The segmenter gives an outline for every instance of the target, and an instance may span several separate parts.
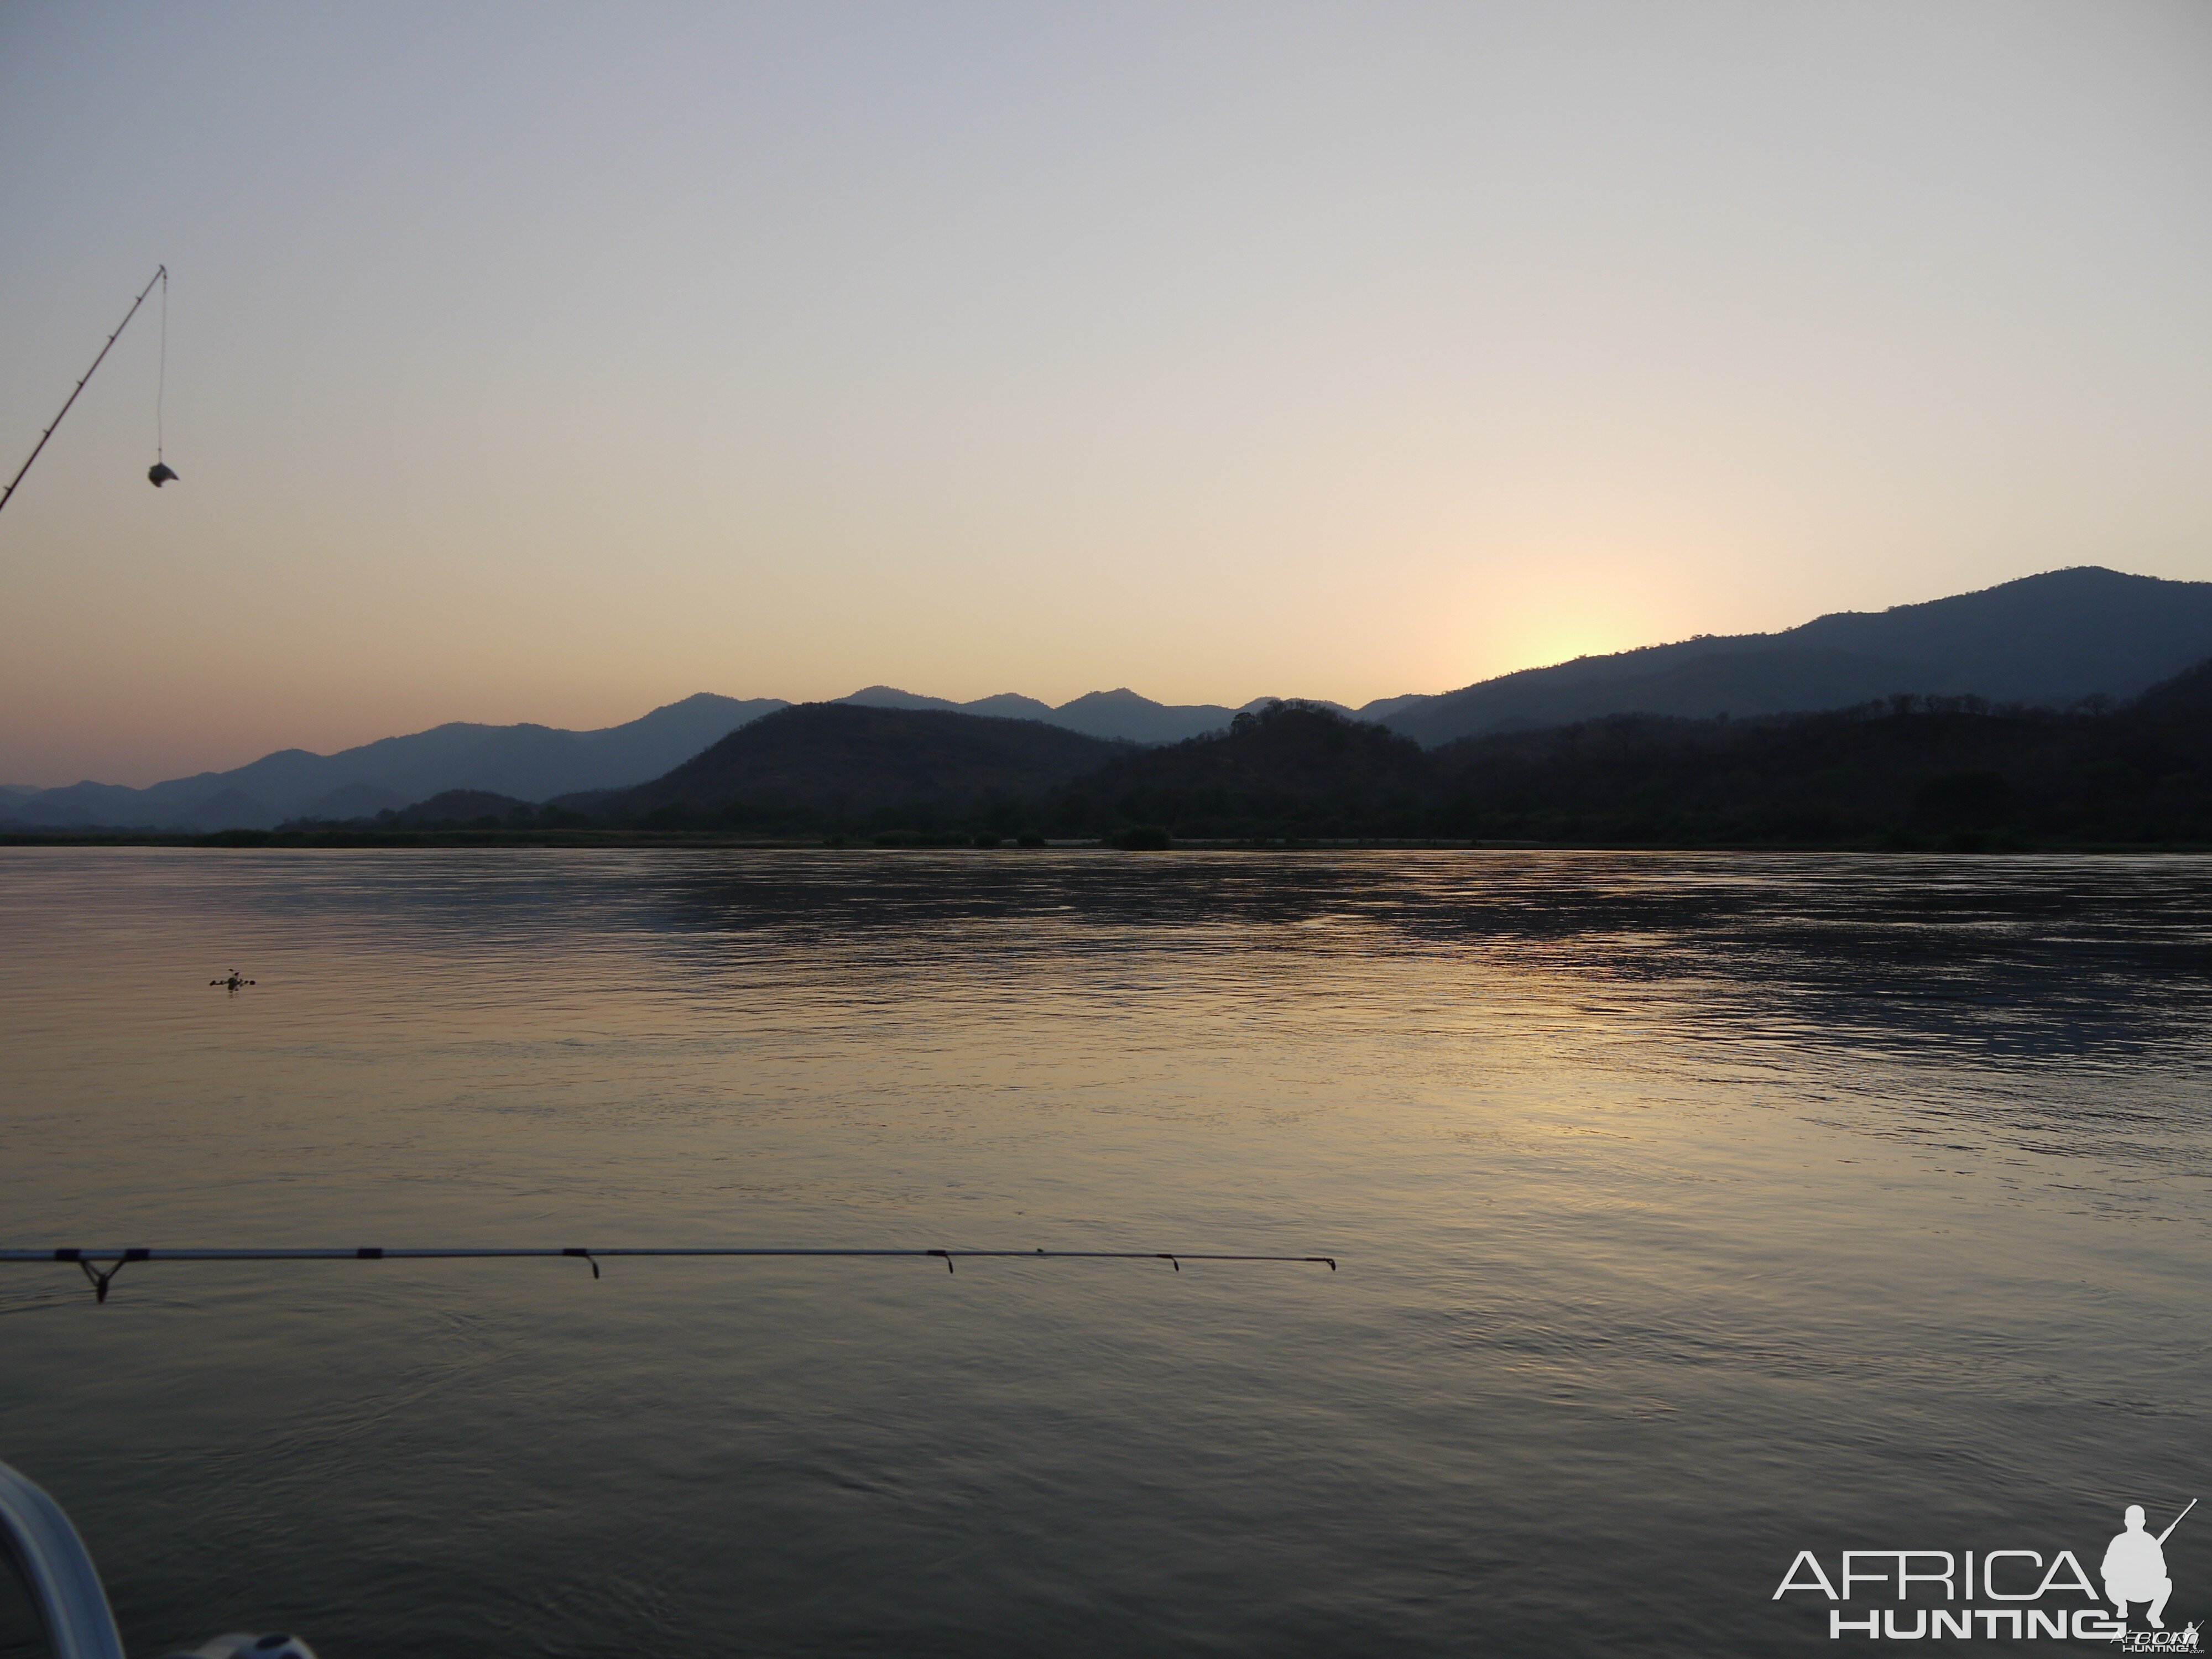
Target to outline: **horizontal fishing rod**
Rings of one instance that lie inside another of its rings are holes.
[[[81,378],[18,471],[0,493],[0,507],[3,507],[47,442],[116,341],[157,283],[165,283],[167,273],[163,264],[141,292],[114,331],[109,336],[84,376]],[[164,287],[164,307],[167,293]]]
[[[0,1248],[0,1263],[74,1263],[82,1271],[101,1304],[106,1300],[110,1283],[124,1266],[142,1261],[258,1261],[538,1258],[577,1258],[589,1262],[595,1279],[600,1277],[599,1260],[623,1257],[915,1258],[943,1260],[951,1273],[956,1259],[1137,1261],[1168,1261],[1178,1273],[1182,1261],[1325,1264],[1336,1272],[1338,1261],[1333,1256],[1139,1251],[974,1249],[958,1249],[691,1246],[688,1247],[540,1248],[368,1247],[302,1249]]]

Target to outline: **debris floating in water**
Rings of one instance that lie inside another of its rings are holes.
[[[351,1248],[274,1249],[38,1248],[0,1249],[0,1263],[67,1263],[77,1265],[94,1288],[98,1303],[106,1302],[110,1283],[123,1266],[141,1261],[246,1261],[416,1260],[560,1257],[582,1259],[590,1264],[594,1279],[600,1278],[600,1259],[621,1257],[919,1258],[943,1260],[951,1273],[956,1259],[1134,1261],[1168,1261],[1178,1273],[1182,1261],[1316,1264],[1338,1271],[1335,1256],[1146,1251],[973,1249],[963,1249],[694,1246],[690,1247],[538,1248]],[[96,1264],[112,1263],[103,1272]]]

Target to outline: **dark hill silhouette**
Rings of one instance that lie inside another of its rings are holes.
[[[2190,713],[2212,708],[2212,660],[2208,660],[2148,689],[2137,702],[2137,708],[2151,719],[2162,720],[2171,716],[2186,717]]]
[[[1171,743],[1204,733],[1226,730],[1236,713],[1254,711],[1278,699],[1256,698],[1236,709],[1218,705],[1164,705],[1126,688],[1087,693],[1056,707],[1014,693],[1002,693],[963,703],[916,694],[886,685],[872,685],[836,701],[846,703],[910,709],[929,709],[1036,720],[1099,738],[1147,744]],[[1318,700],[1312,704],[1349,713],[1339,705]]]
[[[1041,816],[1060,833],[1103,835],[1136,825],[1166,825],[1185,837],[1360,834],[1371,823],[1419,817],[1424,799],[1432,793],[1436,767],[1416,742],[1375,724],[1355,721],[1335,709],[1311,704],[1278,702],[1236,716],[1229,730],[1123,757],[1059,791],[1044,804]]]
[[[732,827],[928,828],[939,822],[970,817],[1042,793],[1112,759],[1124,747],[1046,724],[930,709],[907,709],[845,703],[795,705],[733,732],[687,763],[649,784],[586,803],[597,817],[649,825],[711,824]]]
[[[2212,842],[2212,662],[2115,709],[2081,706],[2068,711],[1987,705],[1977,697],[1902,696],[1849,710],[1747,721],[1623,715],[1548,730],[1464,739],[1435,752],[1443,797],[1430,822],[1436,834],[1569,842],[1957,845]]]
[[[379,828],[492,827],[519,823],[528,824],[536,823],[537,809],[528,801],[485,791],[459,789],[447,791],[398,811],[378,814]]]
[[[1835,613],[1779,634],[1700,638],[1518,672],[1398,708],[1384,722],[1431,746],[1485,732],[1560,726],[1614,713],[1648,713],[1698,718],[1813,711],[1852,706],[1898,693],[1979,696],[1991,701],[2063,707],[2095,694],[2123,700],[2212,654],[2212,583],[2170,581],[2087,566],[2027,578],[1977,592],[1872,613]]]

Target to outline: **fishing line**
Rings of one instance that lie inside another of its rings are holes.
[[[164,410],[166,386],[167,317],[169,284],[168,276],[164,264],[160,273],[161,295],[159,365],[157,382],[157,465],[164,462]]]

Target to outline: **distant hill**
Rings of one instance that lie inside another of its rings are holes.
[[[1239,713],[1229,730],[1125,755],[1054,792],[1037,816],[1060,834],[1097,835],[1141,823],[1170,826],[1179,835],[1200,837],[1358,835],[1378,821],[1418,821],[1435,788],[1437,765],[1415,741],[1376,724],[1354,721],[1336,708],[1311,703],[1272,702],[1258,710]]]
[[[1224,730],[1240,710],[1216,705],[1162,705],[1125,688],[1086,694],[1055,709],[1054,718],[1060,723],[1092,736],[1118,738],[1147,744],[1171,744],[1206,732]],[[1245,706],[1246,710],[1259,707],[1267,700],[1262,698]]]
[[[457,789],[444,792],[398,811],[377,815],[379,828],[468,827],[504,824],[519,820],[535,823],[538,810],[528,801],[483,791]]]
[[[565,802],[603,819],[653,826],[931,828],[939,822],[972,817],[1031,797],[1114,759],[1126,747],[1041,723],[945,711],[840,702],[795,705],[741,728],[659,779],[614,794]]]
[[[2149,689],[2137,701],[2137,708],[2155,720],[2184,720],[2212,711],[2212,659],[2209,659]]]
[[[1237,708],[1217,705],[1163,705],[1125,688],[1088,693],[1056,707],[1018,694],[1003,693],[963,703],[912,693],[888,686],[874,684],[836,701],[865,706],[937,710],[1036,720],[1103,738],[1148,744],[1174,743],[1206,732],[1225,730],[1237,713],[1255,711],[1278,699],[1258,697]],[[1316,700],[1315,705],[1351,713],[1340,705]],[[1392,707],[1404,699],[1391,699]]]
[[[90,783],[0,796],[0,823],[68,828],[266,828],[293,818],[353,819],[410,805],[447,790],[468,789],[534,800],[587,789],[626,787],[663,773],[746,722],[789,705],[775,699],[738,700],[701,693],[623,725],[583,732],[529,724],[502,726],[457,722],[321,757],[301,750],[280,750],[239,769],[159,783],[144,789]]]
[[[1979,696],[1993,702],[2062,708],[2097,694],[2123,701],[2212,654],[2212,583],[2170,581],[2086,566],[2022,579],[1984,591],[1871,613],[1835,613],[1777,635],[1709,636],[1517,672],[1437,696],[1404,702],[1384,722],[1431,747],[1474,734],[1560,726],[1622,712],[1701,718],[1813,711],[1847,707],[1898,693]]]

